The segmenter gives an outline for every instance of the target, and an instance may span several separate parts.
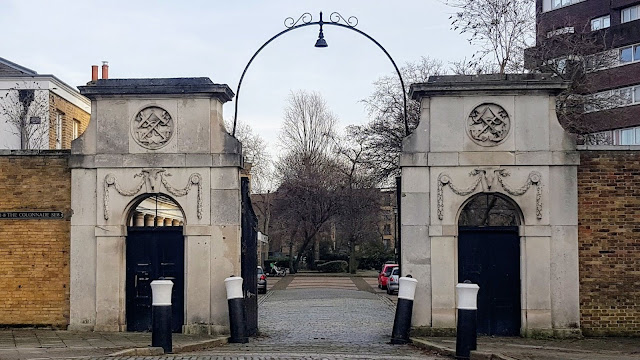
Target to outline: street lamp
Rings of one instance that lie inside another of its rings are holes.
[[[318,40],[316,41],[315,46],[315,47],[319,48],[323,48],[328,47],[328,45],[325,39],[324,40],[323,29],[323,25],[324,23],[322,17],[322,12],[320,12],[320,19],[319,23],[320,27]]]

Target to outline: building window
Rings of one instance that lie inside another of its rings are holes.
[[[636,46],[631,46],[620,49],[619,56],[620,63],[626,63],[640,61],[640,45],[634,45]]]
[[[64,113],[58,112],[56,113],[55,126],[55,149],[62,149],[62,125]]]
[[[638,5],[627,8],[621,10],[621,22],[624,23],[636,20],[639,18],[640,10],[640,5]]]
[[[383,239],[383,245],[385,250],[388,250],[389,248],[390,243],[388,239]]]
[[[640,103],[640,85],[635,86],[611,90],[600,92],[585,96],[585,112],[591,112],[636,104]]]
[[[591,20],[591,30],[593,31],[602,29],[610,27],[610,17],[611,16],[608,15],[600,17]]]
[[[615,130],[616,134],[615,138],[619,139],[618,140],[616,145],[640,145],[640,127],[635,127],[637,128],[632,128]]]
[[[384,229],[383,231],[384,235],[391,235],[391,225],[389,224],[384,224]]]
[[[584,1],[585,0],[551,0],[552,9],[556,9],[567,6]]]
[[[75,139],[79,136],[80,126],[80,121],[76,120],[78,119],[73,119],[73,139]]]

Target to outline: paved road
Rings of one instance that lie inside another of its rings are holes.
[[[371,289],[367,291],[359,290],[357,279],[353,280],[348,277],[313,277],[305,276],[287,279],[285,290],[273,290],[260,300],[259,314],[259,325],[261,336],[251,340],[249,344],[233,344],[192,355],[204,356],[203,359],[443,359],[429,355],[409,345],[389,345],[395,310],[391,301],[378,295]]]

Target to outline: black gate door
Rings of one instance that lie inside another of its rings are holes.
[[[520,334],[520,251],[518,227],[460,227],[458,245],[458,282],[469,280],[473,283],[478,284],[480,288],[478,295],[478,334],[490,335],[514,336]]]
[[[245,301],[246,331],[248,336],[257,335],[258,323],[257,284],[257,217],[252,207],[249,191],[249,178],[242,178],[241,188],[242,194],[242,226],[241,247],[242,251],[241,260],[241,276],[243,279],[243,289],[245,296]]]
[[[163,279],[173,281],[172,300],[172,332],[181,332],[184,318],[183,304],[184,300],[184,241],[182,227],[175,227],[129,227],[126,245],[126,314],[128,331],[151,331],[151,317],[152,295],[150,283],[154,280]]]

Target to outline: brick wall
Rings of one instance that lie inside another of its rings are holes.
[[[0,304],[0,325],[43,325],[63,327],[68,324],[69,312],[69,296],[70,202],[71,196],[70,171],[67,164],[69,151],[9,151],[5,150],[0,153],[0,211],[63,211],[66,218],[62,220],[14,220],[0,219],[0,292],[2,300]]]
[[[584,335],[638,335],[640,331],[640,151],[581,151],[581,164],[578,169],[579,217],[579,256],[581,324]]]
[[[49,92],[49,116],[50,120],[49,143],[49,149],[56,149],[56,115],[61,112],[62,116],[62,149],[70,149],[73,138],[73,125],[74,121],[79,121],[79,127],[78,136],[82,134],[87,128],[90,118],[90,114],[61,97],[52,92]]]

